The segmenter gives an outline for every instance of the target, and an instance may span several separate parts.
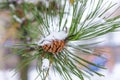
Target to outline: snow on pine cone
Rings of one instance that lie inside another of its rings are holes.
[[[63,47],[64,49],[65,44],[65,40],[67,36],[67,33],[63,31],[59,31],[61,32],[53,32],[49,35],[42,39],[37,43],[37,45],[42,46],[43,50],[47,52],[51,52],[51,53],[55,54],[61,51],[62,51]]]

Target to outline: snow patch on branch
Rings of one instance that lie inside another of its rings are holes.
[[[44,60],[43,58],[42,64],[42,68],[41,66],[42,70],[48,70],[50,63],[50,62],[46,57]]]
[[[21,23],[26,19],[24,18],[20,18],[16,15],[13,15],[13,17],[17,22]]]

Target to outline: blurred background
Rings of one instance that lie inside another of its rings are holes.
[[[36,78],[37,74],[35,65],[35,61],[28,66],[30,67],[27,67],[22,71],[16,73],[15,70],[14,70],[19,63],[21,59],[19,56],[14,54],[14,52],[9,49],[9,45],[10,46],[16,43],[18,40],[15,39],[17,32],[16,32],[15,28],[11,28],[17,24],[12,24],[10,12],[9,10],[0,10],[0,80],[33,80]],[[117,32],[111,33],[108,34],[97,39],[94,40],[96,41],[103,40],[103,42],[97,45],[96,50],[98,51],[102,51],[99,53],[107,59],[103,60],[105,59],[101,59],[91,56],[87,56],[88,60],[92,61],[93,62],[102,64],[106,66],[108,68],[105,70],[100,70],[95,67],[91,66],[90,67],[95,70],[104,74],[106,76],[104,77],[100,77],[96,75],[94,77],[93,76],[91,80],[120,80],[120,76],[119,78],[120,72],[120,31],[118,30]],[[119,9],[110,17],[113,17],[117,15],[120,15],[120,9]],[[120,4],[120,0],[115,0],[112,2],[117,2],[119,7]],[[37,1],[35,0],[31,0],[32,2]],[[109,11],[106,15],[112,12]],[[27,76],[27,78],[22,78],[20,77],[24,77]],[[0,0],[0,2],[4,1],[5,0]],[[114,7],[113,11],[115,9]],[[0,5],[1,7],[1,3]],[[22,72],[22,76],[21,74]]]

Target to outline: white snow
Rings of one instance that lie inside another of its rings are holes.
[[[16,9],[14,5],[12,4],[10,4],[9,7],[13,10],[15,10]]]
[[[52,32],[51,35],[54,39],[63,40],[67,37],[67,33],[65,31],[62,31],[58,32]]]
[[[37,4],[39,0],[18,0],[18,3],[22,3],[23,1],[27,3],[30,3]]]
[[[18,73],[15,74],[15,70],[0,70],[0,80],[19,80],[19,77],[20,77]],[[15,75],[14,74],[15,74]]]
[[[42,64],[42,68],[41,66],[42,70],[48,70],[50,63],[50,62],[46,57],[44,60],[43,58]]]
[[[67,37],[67,33],[64,31],[57,32],[55,31],[53,32],[51,32],[51,34],[47,36],[44,38],[43,38],[37,42],[37,45],[42,46],[46,44],[50,44],[53,40],[63,40]]]
[[[36,4],[40,1],[47,7],[49,7],[49,2],[54,0],[17,0],[18,5],[19,4],[23,3],[23,2]]]
[[[22,23],[25,19],[24,18],[20,19],[17,15],[13,15],[13,17],[17,22]]]

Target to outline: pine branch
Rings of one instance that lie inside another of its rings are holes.
[[[68,0],[63,1],[63,5],[59,0],[57,5],[61,7],[56,7],[57,0],[54,1],[56,2],[48,2],[54,4],[54,6],[50,4],[51,5],[47,8],[44,6],[40,8],[39,6],[32,3],[28,3],[24,2],[18,6],[17,7],[21,9],[23,14],[25,15],[21,16],[27,21],[27,24],[24,23],[24,20],[21,24],[21,28],[18,28],[21,30],[19,34],[20,39],[23,41],[23,44],[17,45],[18,44],[15,45],[16,49],[20,49],[17,54],[20,55],[24,56],[27,58],[19,65],[23,65],[25,66],[35,59],[37,59],[37,66],[36,68],[38,72],[38,76],[40,76],[42,80],[46,80],[49,75],[49,70],[50,70],[52,66],[58,73],[62,78],[64,80],[73,80],[72,75],[78,76],[79,80],[84,80],[84,76],[90,76],[85,73],[87,70],[91,75],[96,74],[100,76],[104,76],[101,74],[91,69],[88,65],[91,65],[97,67],[101,69],[105,69],[103,66],[95,64],[80,57],[81,54],[86,53],[87,55],[91,55],[91,54],[95,55],[97,54],[93,54],[94,47],[93,46],[98,43],[94,42],[90,43],[84,43],[80,44],[80,41],[90,40],[114,31],[120,27],[120,16],[119,16],[112,18],[108,18],[104,17],[104,14],[113,7],[116,5],[111,3],[110,2],[107,6],[103,6],[105,5],[104,0],[100,0],[96,3],[95,4],[95,0],[70,0],[70,4]],[[47,59],[49,66],[48,68],[48,64],[46,64],[42,71],[42,68],[43,64],[45,64],[42,60]],[[27,17],[29,13],[33,15],[32,19],[28,17]],[[79,51],[80,54],[76,54],[73,50],[73,49]],[[82,70],[77,64],[78,64],[86,69]],[[33,55],[28,53],[32,51],[36,52]],[[27,37],[31,37],[31,40],[27,41]],[[71,15],[71,21],[69,18]],[[21,68],[18,65],[18,69]],[[14,11],[13,15],[16,14]],[[73,43],[76,41],[78,43]],[[39,35],[40,39],[38,40]],[[70,24],[70,26],[67,25]],[[58,10],[55,9],[57,8]],[[34,42],[37,41],[36,43]],[[37,76],[36,79],[38,78]]]

